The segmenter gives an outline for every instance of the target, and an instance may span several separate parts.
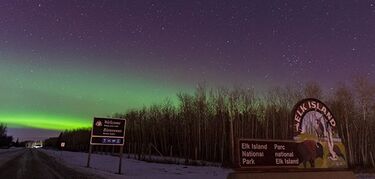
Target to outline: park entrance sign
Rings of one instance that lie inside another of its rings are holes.
[[[119,163],[118,175],[119,174],[121,174],[122,160],[123,149],[125,138],[126,119],[105,118],[101,118],[95,117],[93,121],[93,126],[91,131],[90,144],[88,158],[86,167],[90,167],[90,162],[92,150],[92,146],[95,145],[105,145],[120,146]]]
[[[317,150],[318,156],[316,157],[311,157],[310,162],[316,164],[311,168],[347,168],[348,166],[345,146],[342,141],[337,130],[337,126],[336,119],[330,109],[324,103],[319,100],[311,98],[302,100],[296,104],[293,110],[294,132],[294,140],[297,142],[309,142],[315,145],[317,147],[309,147]],[[309,159],[307,154],[302,153],[304,158],[305,160]]]
[[[348,167],[345,147],[341,139],[338,134],[336,127],[336,119],[332,113],[326,105],[317,99],[310,98],[299,101],[295,106],[292,112],[293,120],[293,131],[294,136],[289,140],[272,140],[250,139],[238,139],[237,144],[237,154],[238,167],[242,169],[271,168],[269,169],[279,168],[302,169],[344,169]]]
[[[241,152],[240,157],[239,164],[242,168],[265,167],[299,167],[299,159],[296,152],[297,145],[294,141],[262,140],[240,139],[239,142]]]
[[[91,133],[91,137],[90,144],[93,145],[124,145],[125,127],[125,123],[126,123],[125,119],[100,118],[94,118],[93,123],[93,127]]]

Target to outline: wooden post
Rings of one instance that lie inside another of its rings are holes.
[[[85,167],[90,168],[90,162],[92,150],[92,146],[90,143],[89,150],[87,164],[87,166]]]
[[[122,163],[123,148],[123,145],[121,145],[120,148],[119,162],[119,166],[118,173],[119,174],[121,175]]]

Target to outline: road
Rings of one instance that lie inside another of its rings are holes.
[[[24,179],[60,179],[77,179],[100,178],[100,177],[85,173],[76,171],[58,162],[58,161],[42,152],[37,149],[25,149],[19,152],[19,154],[0,166],[0,178]]]

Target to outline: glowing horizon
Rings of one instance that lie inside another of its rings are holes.
[[[1,63],[0,70],[0,99],[6,102],[0,103],[0,122],[8,125],[8,127],[27,128],[34,128],[56,130],[62,130],[89,127],[94,116],[103,117],[112,115],[116,113],[124,113],[130,109],[138,108],[152,104],[159,104],[168,98],[175,104],[176,102],[176,93],[183,90],[180,87],[174,87],[172,83],[168,85],[150,80],[146,80],[149,74],[142,75],[129,73],[125,75],[117,71],[107,71],[101,68],[93,69],[86,67],[64,68],[64,65],[59,65],[46,67],[29,64],[26,63],[31,59],[25,59],[18,57],[12,57],[16,60]]]

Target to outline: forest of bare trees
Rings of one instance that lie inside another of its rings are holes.
[[[330,90],[324,90],[316,83],[309,83],[301,87],[279,87],[260,92],[250,88],[241,88],[227,89],[223,88],[209,89],[202,85],[197,88],[194,94],[181,93],[177,95],[180,104],[176,105],[167,100],[162,104],[149,106],[136,110],[131,110],[123,114],[117,114],[113,116],[127,119],[125,152],[132,153],[144,160],[147,155],[156,155],[181,158],[188,163],[199,161],[207,161],[220,163],[224,166],[230,166],[233,160],[233,141],[239,138],[280,139],[293,139],[293,121],[291,115],[292,108],[300,100],[304,98],[318,98],[329,106],[336,117],[338,130],[346,146],[349,164],[353,168],[374,168],[375,142],[375,84],[363,77],[357,77],[350,85],[340,84]],[[80,130],[68,131],[62,133],[56,141],[66,141],[66,150],[87,151],[90,132],[89,128]],[[115,149],[108,147],[101,150],[111,151]]]

